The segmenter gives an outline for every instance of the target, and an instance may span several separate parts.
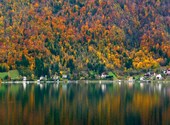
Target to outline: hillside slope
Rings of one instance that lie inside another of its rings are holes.
[[[94,71],[100,74],[102,72],[106,70],[112,71],[132,69],[140,70],[157,68],[160,66],[170,66],[170,0],[113,0],[43,0],[0,0],[0,6],[0,71],[6,71],[10,69],[18,69],[21,74],[34,74],[37,76],[46,75],[50,75],[60,71],[65,71],[73,73],[84,71]]]

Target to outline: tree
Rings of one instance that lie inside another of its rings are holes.
[[[133,62],[132,59],[127,59],[125,63],[125,67],[128,69],[132,67]]]
[[[73,60],[74,59],[69,59],[69,61],[67,63],[67,68],[70,68],[70,72],[73,73],[74,68],[75,70],[75,66]]]
[[[29,66],[29,62],[25,55],[23,54],[22,53],[22,57],[21,61],[16,61],[17,68],[18,67],[23,66],[24,67],[28,67]]]
[[[97,71],[100,75],[104,72],[105,68],[104,64],[100,64],[100,63],[96,65],[96,69]]]
[[[44,75],[44,64],[42,59],[36,58],[35,59],[35,71],[34,71],[36,76],[40,77],[40,76]]]
[[[52,73],[57,73],[55,72],[59,73],[60,72],[59,69],[59,64],[58,63],[54,63],[54,65],[53,63],[51,67]]]

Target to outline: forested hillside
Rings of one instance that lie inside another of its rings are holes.
[[[155,69],[161,66],[166,66],[170,65],[170,0],[0,0],[0,72],[16,69],[19,69],[21,75],[35,75],[37,76],[46,75],[50,76],[56,72],[58,73],[64,71],[72,73],[70,74],[88,72],[93,71],[100,74],[104,71],[115,71],[140,70]]]

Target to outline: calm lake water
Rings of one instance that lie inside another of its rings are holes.
[[[47,84],[41,85],[31,84],[24,86],[21,84],[16,84],[0,85],[0,125],[170,125],[170,86],[166,85],[158,84],[153,85],[149,84],[142,84],[138,83],[132,84],[121,84],[117,83],[111,84],[83,84]]]

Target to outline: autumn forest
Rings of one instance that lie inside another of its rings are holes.
[[[105,71],[112,71],[116,72],[125,71],[138,71],[170,66],[170,0],[0,0],[0,72],[5,72],[11,70],[18,70],[21,75],[26,75],[32,77],[45,75],[50,76],[55,73],[59,74],[65,72],[72,74],[77,74],[85,76],[92,71],[98,74],[100,74]]]

